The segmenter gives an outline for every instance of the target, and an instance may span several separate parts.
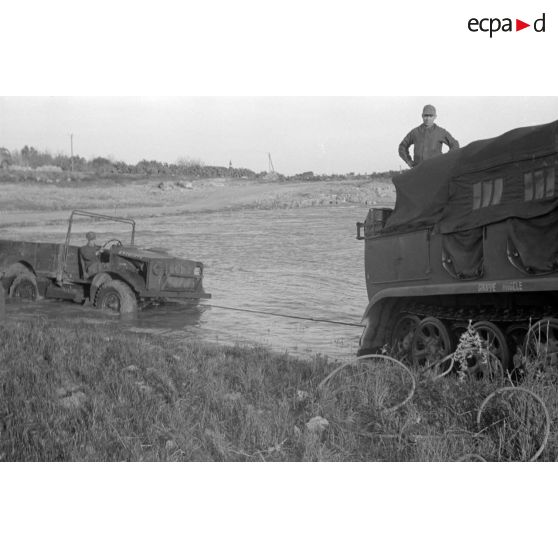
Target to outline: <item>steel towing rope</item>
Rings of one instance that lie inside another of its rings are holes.
[[[243,312],[261,314],[275,316],[308,321],[328,323],[357,327],[364,327],[363,324],[352,323],[339,321],[293,315],[285,314],[274,312],[259,310],[253,310],[242,308],[225,306],[205,303],[200,303],[199,306],[203,306],[236,311]]]

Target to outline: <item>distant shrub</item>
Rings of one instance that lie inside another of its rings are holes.
[[[32,169],[43,169],[51,166],[64,171],[69,171],[102,174],[136,174],[152,176],[157,175],[179,175],[192,178],[237,178],[252,179],[306,181],[341,180],[349,178],[362,180],[381,179],[388,181],[402,171],[390,171],[367,173],[359,173],[349,172],[345,174],[315,174],[312,170],[289,176],[278,173],[261,172],[257,173],[251,169],[228,166],[206,165],[201,159],[187,156],[179,157],[175,163],[170,163],[144,159],[134,164],[116,160],[113,156],[103,157],[95,157],[89,160],[76,154],[72,157],[63,153],[52,154],[47,150],[41,151],[32,146],[25,145],[21,150],[14,149],[11,153],[13,171],[19,168]]]
[[[42,172],[54,172],[59,173],[63,172],[63,169],[57,166],[51,165],[43,165],[39,167],[38,166],[36,170]]]

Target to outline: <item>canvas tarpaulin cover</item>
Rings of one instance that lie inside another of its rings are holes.
[[[483,228],[477,228],[464,231],[443,235],[442,239],[443,261],[452,275],[461,279],[471,279],[481,277],[483,270]]]
[[[513,217],[527,219],[546,214],[558,207],[558,190],[552,185],[552,194],[526,200],[524,174],[536,169],[554,169],[558,163],[558,121],[547,124],[515,129],[494,138],[472,142],[464,147],[425,161],[416,167],[393,178],[397,196],[395,208],[387,222],[383,232],[409,231],[432,226],[441,232],[447,234],[476,228]],[[475,198],[483,181],[488,184],[492,183],[498,191],[498,197],[485,206],[475,207]],[[552,181],[558,175],[552,172]],[[547,183],[550,175],[546,175]]]
[[[529,273],[549,273],[558,270],[558,210],[529,220],[513,218],[508,220],[508,238],[515,256],[519,259],[524,270]]]

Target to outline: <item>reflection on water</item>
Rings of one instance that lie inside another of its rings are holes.
[[[300,355],[319,353],[345,358],[355,355],[362,328],[217,308],[210,304],[358,324],[367,303],[363,269],[363,244],[354,239],[355,222],[364,220],[366,210],[360,206],[303,208],[294,210],[264,210],[234,211],[154,217],[137,221],[136,243],[141,246],[165,248],[177,256],[203,261],[205,265],[204,287],[213,297],[196,305],[175,304],[153,307],[120,321],[122,327],[136,331],[151,331],[184,338],[191,338],[224,343],[259,343]],[[119,321],[118,317],[103,314],[92,308],[67,302],[40,301],[37,305],[10,302],[6,313],[45,315],[52,319],[81,320],[90,322]],[[64,242],[64,224],[42,226],[40,238],[44,241]],[[94,223],[98,234],[124,236],[128,230],[117,223]],[[36,231],[21,227],[7,232],[3,237],[33,240],[38,238]]]

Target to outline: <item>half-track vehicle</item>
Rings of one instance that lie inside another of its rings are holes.
[[[373,353],[387,347],[398,356],[420,366],[453,353],[460,334],[470,325],[474,327],[487,349],[499,359],[505,369],[512,369],[529,348],[532,335],[536,331],[537,351],[544,352],[544,358],[558,367],[558,125],[557,121],[548,124],[515,129],[495,138],[477,141],[427,161],[393,178],[396,191],[395,208],[372,208],[363,223],[357,223],[357,238],[364,239],[365,276],[369,302],[363,316],[365,328],[360,341],[359,354]]]
[[[202,262],[174,257],[164,250],[142,248],[135,246],[135,223],[133,219],[121,218],[75,210],[70,215],[65,243],[55,243],[0,240],[0,275],[4,290],[11,296],[35,301],[38,297],[65,299],[80,303],[88,301],[96,307],[118,313],[133,312],[140,306],[153,301],[195,301],[212,296],[203,290],[203,277],[204,267]],[[110,221],[131,226],[130,238],[126,243],[116,238],[109,238],[103,245],[98,247],[98,263],[87,267],[80,246],[70,243],[75,217],[85,217],[96,221]]]

